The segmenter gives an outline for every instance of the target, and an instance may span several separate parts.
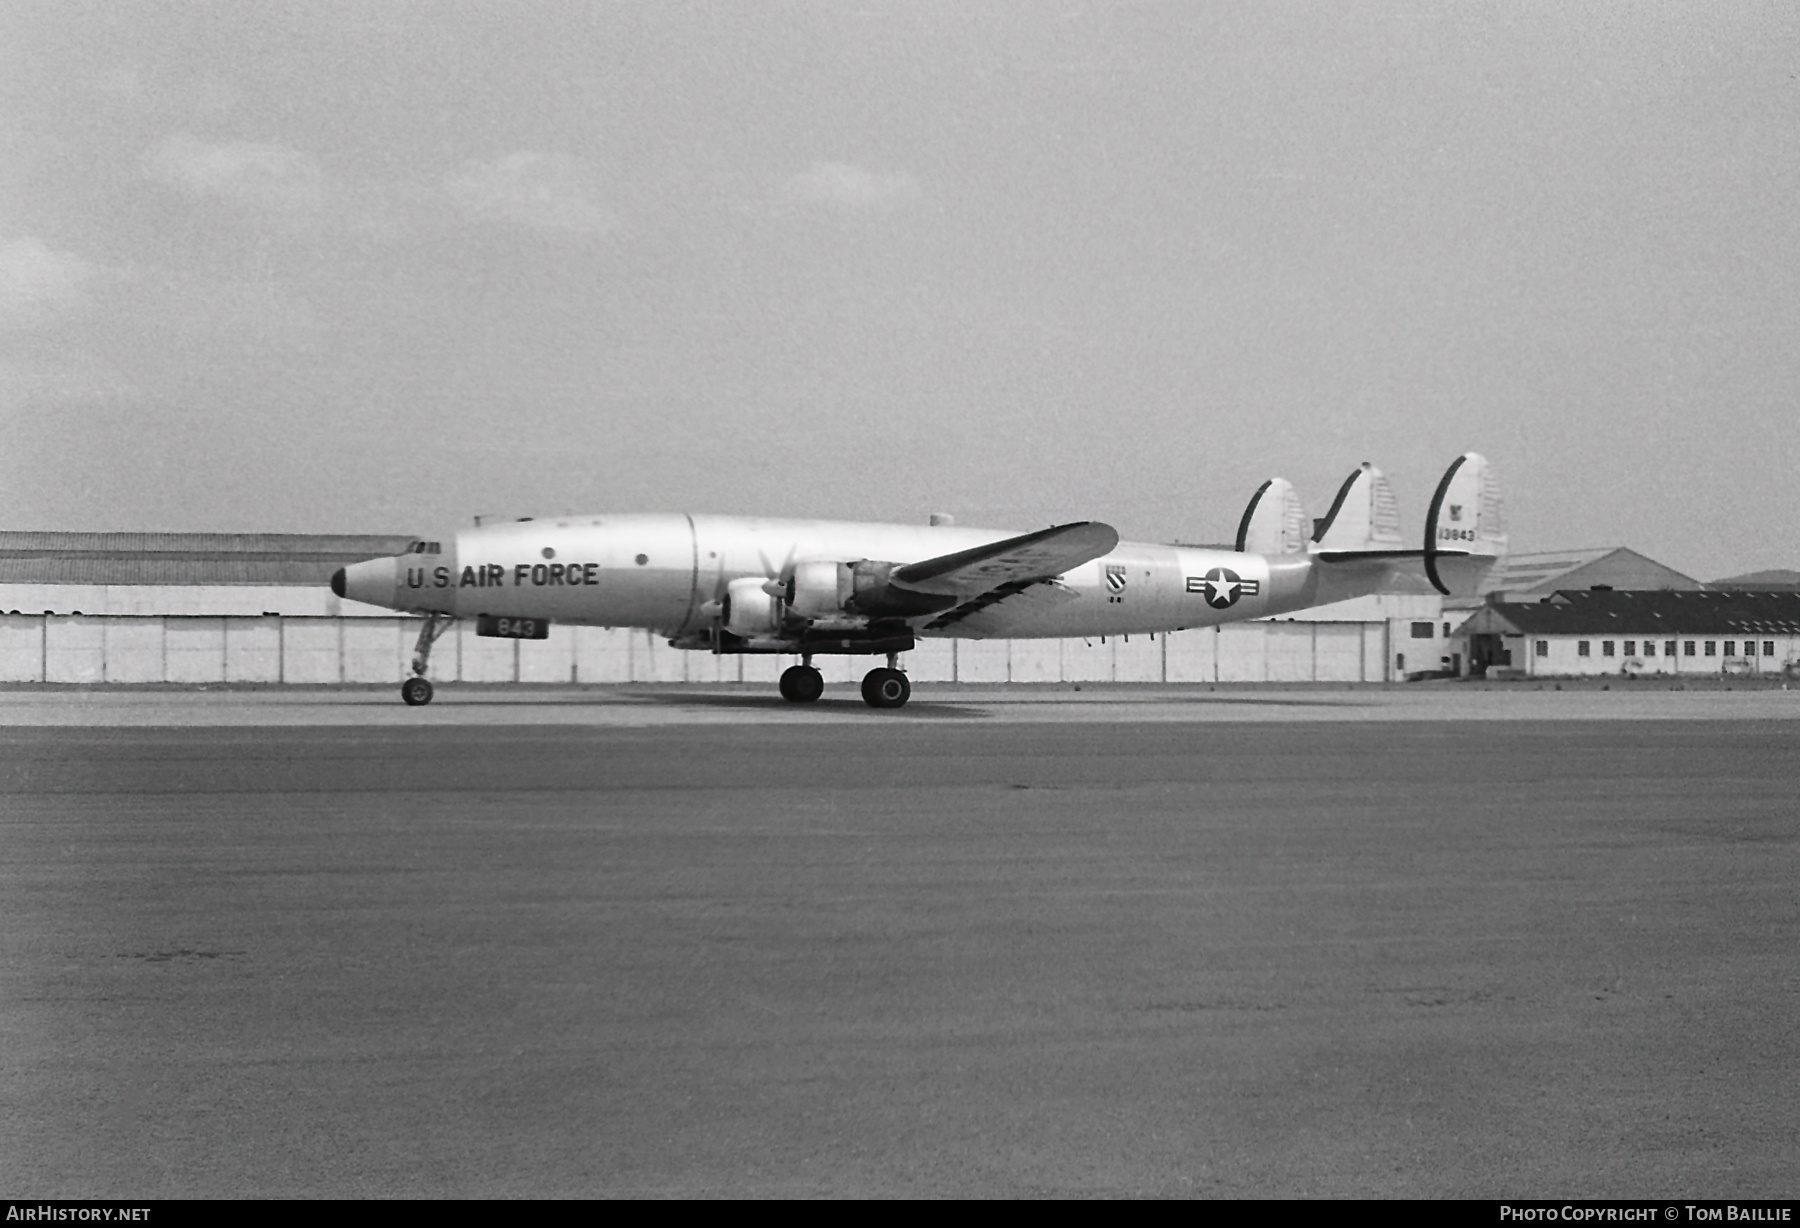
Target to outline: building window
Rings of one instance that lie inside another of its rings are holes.
[[[1625,641],[1623,647],[1623,655],[1627,657],[1632,657],[1637,655],[1637,641]]]
[[[1543,640],[1537,640],[1534,645],[1534,653],[1536,657],[1543,658],[1548,656],[1548,642]]]
[[[1747,658],[1756,656],[1756,646],[1755,641],[1745,641],[1744,646],[1744,654]]]
[[[1590,650],[1590,641],[1582,640],[1577,642],[1577,653],[1579,657],[1587,657],[1591,655]]]
[[[1602,642],[1602,655],[1606,657],[1611,657],[1615,655],[1615,642],[1611,640],[1606,640]]]
[[[1736,641],[1724,641],[1724,655],[1728,657],[1737,655],[1736,650]]]
[[[1762,655],[1766,657],[1772,657],[1775,653],[1775,646],[1774,641],[1764,641],[1763,646]]]
[[[1676,656],[1676,641],[1665,641],[1664,646],[1664,655],[1671,657]],[[1691,646],[1690,648],[1690,656],[1691,654]]]
[[[1716,651],[1717,643],[1709,640],[1704,642],[1704,656],[1711,657],[1717,655]]]
[[[1656,644],[1652,641],[1645,641],[1643,645],[1643,653],[1646,658],[1656,657]]]
[[[1403,674],[1405,670],[1405,654],[1396,654],[1396,671]]]
[[[1411,627],[1411,639],[1433,639],[1433,624],[1429,622],[1412,622]]]
[[[1696,654],[1696,641],[1685,641],[1683,650],[1685,656],[1692,657]]]

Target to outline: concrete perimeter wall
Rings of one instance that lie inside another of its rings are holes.
[[[104,683],[397,683],[408,675],[420,620],[400,617],[19,615],[0,615],[0,682]],[[915,681],[1016,682],[1147,682],[1382,681],[1391,631],[1385,622],[1243,622],[1170,634],[1062,640],[926,640],[904,660]],[[773,683],[794,657],[722,656],[672,649],[658,636],[641,630],[554,626],[545,642],[478,638],[469,624],[457,624],[433,649],[430,674],[435,681],[579,683],[674,682]],[[829,682],[853,682],[880,659],[823,655],[815,660]]]

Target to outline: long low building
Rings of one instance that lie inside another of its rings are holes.
[[[99,683],[395,683],[408,676],[420,620],[396,617],[8,615],[0,615],[0,682]],[[1382,623],[1295,621],[1241,623],[1169,634],[1046,640],[925,640],[906,657],[909,675],[917,682],[1349,682],[1385,680],[1390,630]],[[553,626],[547,640],[535,642],[479,637],[468,624],[458,624],[434,648],[431,675],[436,681],[570,683],[693,682],[773,683],[794,657],[677,651],[655,634],[635,629]],[[824,656],[814,659],[828,681],[853,682],[867,666],[866,657]]]
[[[1559,591],[1546,599],[1530,602],[1497,602],[1478,609],[1456,632],[1468,642],[1469,659],[1533,676],[1637,674],[1749,676],[1800,671],[1800,592],[1625,591]]]
[[[68,683],[397,683],[408,675],[420,621],[334,596],[329,587],[331,571],[363,559],[402,552],[413,539],[402,535],[0,533],[0,681]],[[1059,640],[924,640],[905,660],[915,681],[1030,682],[1136,681],[1203,682],[1388,681],[1445,667],[1452,627],[1435,592],[1380,594],[1298,613],[1294,617],[1157,635]],[[628,629],[552,626],[548,641],[531,643],[478,637],[464,624],[435,646],[430,676],[439,681],[524,682],[773,682],[794,657],[712,655],[675,650],[653,633]],[[864,658],[820,657],[816,661],[829,681],[854,681],[868,666]]]
[[[328,588],[334,570],[373,557],[402,553],[414,538],[402,535],[0,532],[0,613],[30,614],[259,616],[264,614],[289,615],[390,614],[384,609],[340,600]]]

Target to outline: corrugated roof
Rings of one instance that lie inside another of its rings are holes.
[[[1658,635],[1800,634],[1800,592],[1616,591],[1564,590],[1541,602],[1492,604],[1477,612],[1468,625],[1474,632],[1507,629],[1527,635]]]
[[[334,570],[360,560],[403,553],[416,536],[366,535],[12,532],[0,532],[0,583],[227,585],[294,585],[325,584]]]

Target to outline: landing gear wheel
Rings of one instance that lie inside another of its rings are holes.
[[[779,686],[782,697],[790,702],[807,703],[815,701],[821,696],[824,685],[822,676],[816,668],[805,665],[796,665],[785,670],[781,676]]]
[[[910,683],[906,675],[897,669],[889,668],[876,668],[866,674],[861,686],[862,695],[866,703],[872,708],[899,708],[907,702],[910,696]]]
[[[425,677],[415,676],[404,681],[400,690],[403,700],[408,706],[421,706],[429,703],[433,696],[433,686]]]

